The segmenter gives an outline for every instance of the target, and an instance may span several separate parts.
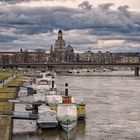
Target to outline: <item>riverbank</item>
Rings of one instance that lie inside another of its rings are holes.
[[[15,99],[17,95],[19,86],[23,85],[22,84],[22,81],[18,80],[12,75],[10,78],[9,76],[5,83],[6,84],[1,86],[5,86],[0,88],[0,139],[3,140],[12,140],[13,130],[13,126],[12,113],[14,109],[14,103],[9,102],[10,99]]]

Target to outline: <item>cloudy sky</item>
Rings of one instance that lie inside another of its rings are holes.
[[[53,46],[57,37],[57,33],[60,28],[62,28],[64,36],[66,43],[71,45],[76,51],[84,51],[90,49],[96,52],[100,50],[104,52],[106,51],[119,52],[135,52],[140,51],[140,0],[81,0],[0,0],[0,51],[7,51],[20,50],[20,48],[26,49],[31,51],[37,48],[43,48],[48,51],[52,43]]]

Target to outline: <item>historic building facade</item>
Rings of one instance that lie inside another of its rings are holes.
[[[51,46],[49,61],[50,62],[60,62],[58,63],[65,62],[84,62],[101,63],[112,63],[112,53],[108,52],[103,53],[100,51],[96,53],[95,53],[91,51],[90,50],[83,53],[74,53],[74,51],[70,44],[69,46],[68,44],[66,47],[66,43],[64,39],[63,38],[63,33],[61,29],[58,32],[58,37],[56,41],[55,42],[54,48]]]
[[[95,64],[100,63],[100,64],[107,63],[139,63],[140,61],[140,53],[130,54],[129,53],[127,54],[122,53],[122,54],[112,53],[108,51],[104,52],[99,51],[95,53],[89,49],[89,50],[82,53],[75,53],[73,47],[70,45],[66,45],[66,43],[64,39],[63,38],[63,33],[61,29],[58,32],[58,36],[54,44],[54,48],[52,45],[51,48],[50,53],[46,52],[46,50],[42,49],[36,49],[35,51],[31,52],[30,52],[26,50],[23,51],[22,48],[20,51],[16,52],[0,52],[0,63],[4,64],[21,63],[56,63],[54,62],[59,63],[77,62],[81,62],[86,63],[86,62],[97,63]]]
[[[73,48],[72,49],[71,45],[66,46],[66,43],[64,39],[63,38],[63,33],[61,29],[58,31],[58,37],[56,41],[55,40],[55,44],[54,48],[51,46],[49,61],[50,62],[73,62],[75,58],[75,56]]]
[[[84,62],[100,63],[112,63],[113,61],[113,57],[112,53],[108,52],[109,51],[102,53],[104,52],[99,51],[96,53],[93,52],[89,50],[83,53],[79,54],[79,61]]]
[[[121,56],[123,57],[119,57],[121,58],[121,62],[119,63],[139,63],[139,57],[131,56]]]
[[[58,38],[55,42],[54,52],[52,49],[52,51],[54,54],[54,61],[56,62],[60,62],[64,61],[64,53],[66,46],[65,40],[63,40],[63,34],[61,30],[59,30],[58,33]]]

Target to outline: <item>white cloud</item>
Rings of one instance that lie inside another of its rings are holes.
[[[64,38],[69,45],[69,43],[77,50],[84,50],[90,47],[94,48],[95,50],[99,49],[116,51],[120,50],[124,48],[124,51],[127,51],[127,47],[133,51],[137,49],[140,41],[140,12],[135,12],[129,11],[128,6],[120,6],[115,10],[111,9],[112,3],[101,4],[97,7],[93,6],[88,2],[81,1],[80,8],[53,7],[24,7],[15,5],[5,6],[0,6],[0,49],[10,49],[14,48],[16,49],[21,48],[35,49],[39,47],[42,47],[49,51],[51,44],[54,44],[54,42],[57,37],[57,32],[59,28],[62,28],[64,32]],[[134,46],[135,43],[137,47]],[[78,4],[79,0],[77,0]],[[122,46],[126,46],[126,47],[122,47]],[[69,2],[73,1],[66,1]],[[129,46],[132,45],[132,47]]]

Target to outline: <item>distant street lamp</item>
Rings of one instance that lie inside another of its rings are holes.
[[[5,74],[2,81],[3,85],[4,88],[4,84]]]
[[[2,84],[4,88],[4,81],[5,77],[4,68],[3,70],[3,75]]]

